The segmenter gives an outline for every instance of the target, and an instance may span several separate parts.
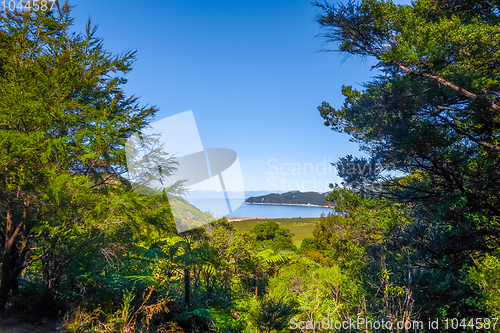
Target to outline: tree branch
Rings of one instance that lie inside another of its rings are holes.
[[[472,141],[489,149],[496,150],[494,151],[500,152],[500,147],[479,139],[475,138],[474,136],[462,129],[458,126],[452,122],[449,121],[445,118],[440,116],[441,119],[444,119],[446,123],[458,133],[463,135],[470,139]]]
[[[398,67],[407,73],[410,74],[418,75],[430,78],[435,80],[441,84],[446,86],[454,90],[464,96],[472,100],[478,100],[479,96],[460,87],[435,75],[430,74],[413,70],[399,63],[396,63]],[[500,111],[500,106],[494,103],[491,103],[491,108],[497,111]]]

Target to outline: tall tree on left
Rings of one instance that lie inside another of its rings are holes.
[[[16,291],[20,272],[44,254],[33,251],[36,238],[52,227],[83,225],[86,219],[96,220],[96,215],[83,207],[97,206],[93,200],[112,197],[113,191],[123,180],[119,175],[126,171],[124,144],[127,137],[147,125],[157,110],[153,107],[141,106],[134,96],[126,98],[120,87],[127,81],[121,76],[130,71],[135,51],[116,55],[103,49],[102,39],[95,37],[96,30],[89,22],[84,33],[74,33],[69,30],[74,20],[70,15],[71,7],[68,3],[60,4],[56,2],[52,10],[19,9],[0,12],[0,244],[1,248],[0,293],[0,311],[4,310],[11,294]]]

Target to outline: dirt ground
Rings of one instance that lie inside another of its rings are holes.
[[[16,319],[11,318],[7,319],[0,319],[0,333],[60,333],[63,331],[61,325],[52,324],[42,325],[36,325],[23,323],[19,323]]]

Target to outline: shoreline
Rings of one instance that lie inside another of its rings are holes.
[[[225,218],[230,222],[237,222],[247,220],[267,220],[270,218]]]
[[[247,201],[243,202],[246,204],[261,205],[273,205],[280,206],[284,205],[289,206],[295,206],[314,207],[319,207],[335,209],[332,207],[327,205],[323,205],[305,204],[296,204],[278,203],[266,203],[246,202]]]

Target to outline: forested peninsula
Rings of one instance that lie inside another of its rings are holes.
[[[259,204],[282,205],[287,205],[310,206],[327,206],[328,204],[326,199],[327,195],[326,193],[309,192],[291,191],[290,192],[282,193],[283,194],[273,193],[266,195],[255,197],[250,197],[244,202],[247,204]]]

